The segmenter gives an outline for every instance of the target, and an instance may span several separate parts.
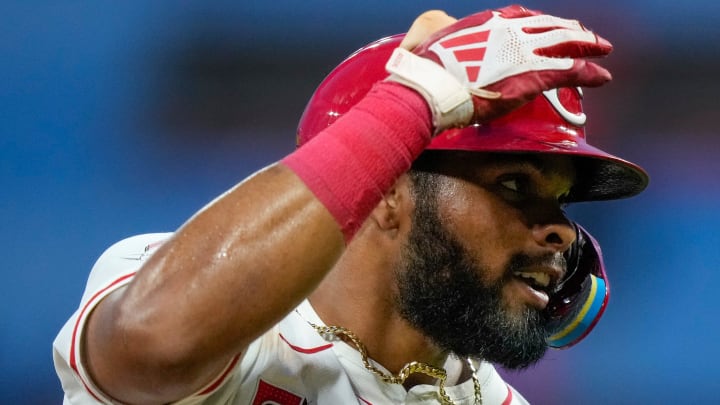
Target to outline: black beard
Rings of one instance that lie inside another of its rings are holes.
[[[403,254],[402,267],[396,271],[398,287],[397,302],[402,316],[427,336],[441,349],[459,356],[482,359],[499,364],[509,369],[522,369],[536,362],[543,357],[547,349],[545,332],[547,321],[540,311],[528,307],[520,314],[509,314],[502,302],[502,288],[512,275],[513,268],[530,261],[529,257],[519,254],[512,258],[503,278],[489,286],[480,276],[489,272],[474,261],[463,246],[442,224],[433,205],[417,201],[412,228]]]

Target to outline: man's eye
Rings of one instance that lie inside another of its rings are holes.
[[[508,189],[517,192],[521,191],[520,190],[520,185],[518,180],[516,179],[508,179],[510,180],[505,180],[500,183],[502,186]]]

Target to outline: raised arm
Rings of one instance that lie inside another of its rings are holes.
[[[187,222],[154,254],[137,274],[131,284],[104,299],[94,311],[88,322],[85,345],[86,366],[101,389],[116,399],[130,403],[157,403],[168,402],[191,394],[215,377],[233,356],[241,352],[247,344],[275,323],[313,289],[341,253],[344,243],[338,226],[327,210],[292,172],[281,164],[276,164],[254,175],[219,197]]]
[[[378,84],[356,107],[292,155],[240,183],[193,216],[147,260],[130,284],[112,293],[98,304],[87,322],[82,345],[84,364],[96,385],[105,393],[124,403],[167,403],[188,396],[212,380],[236,356],[304,299],[330,270],[351,237],[396,178],[406,171],[430,140],[432,133],[450,127],[490,119],[557,85],[598,85],[610,78],[607,72],[593,64],[575,61],[588,56],[602,56],[611,48],[576,23],[553,18],[537,21],[538,13],[514,6],[499,11],[479,13],[457,22],[440,11],[423,14],[412,26],[402,47],[415,48],[416,54],[393,55],[387,69],[393,73],[389,80]],[[536,60],[524,67],[493,64],[492,71],[472,78],[454,59],[434,46],[446,37],[462,35],[466,28],[522,32],[524,23],[533,24],[532,30],[542,36],[535,48],[513,50]],[[538,66],[544,67],[541,72],[530,70]],[[563,31],[551,36],[547,31]]]

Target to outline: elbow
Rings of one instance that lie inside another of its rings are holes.
[[[212,352],[207,344],[197,340],[198,333],[187,333],[191,328],[177,329],[148,311],[137,310],[119,302],[118,297],[108,296],[96,309],[88,320],[83,344],[85,364],[95,384],[107,395],[121,402],[145,404],[173,402],[187,397],[196,392],[219,375],[233,357]]]

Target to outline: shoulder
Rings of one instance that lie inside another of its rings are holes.
[[[105,250],[100,256],[93,267],[91,275],[108,267],[113,267],[130,268],[137,267],[150,256],[168,239],[174,234],[170,233],[149,233],[132,236],[121,240],[115,243]]]
[[[159,246],[172,236],[172,233],[149,233],[129,237],[115,243],[105,250],[96,261],[89,275],[82,301],[86,301],[101,288],[105,288],[112,283],[121,282],[120,278],[130,278],[138,270],[145,260],[153,254]]]

